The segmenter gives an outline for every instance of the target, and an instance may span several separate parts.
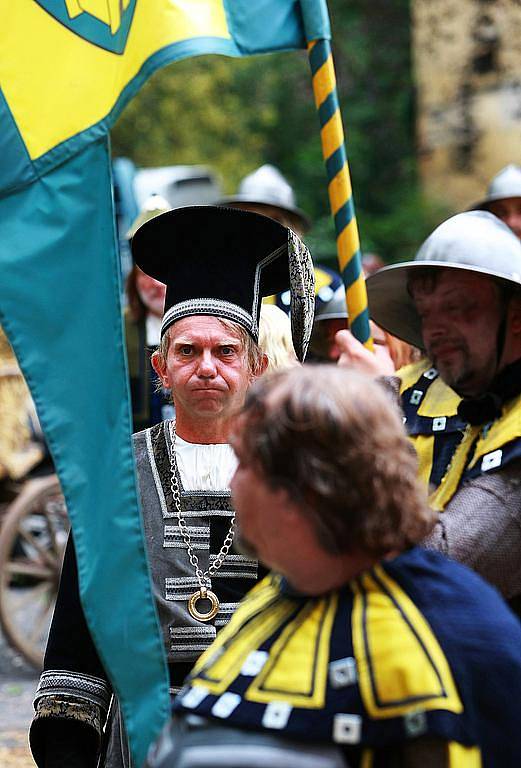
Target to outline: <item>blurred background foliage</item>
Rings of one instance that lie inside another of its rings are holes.
[[[329,212],[326,178],[307,57],[303,51],[238,60],[209,56],[181,61],[156,73],[127,108],[112,131],[113,156],[126,156],[142,167],[182,164],[204,164],[217,171],[225,193],[233,193],[242,177],[266,161],[279,167],[294,186],[300,206],[313,218],[313,228],[306,238],[317,261],[336,264],[334,229]],[[330,0],[329,5],[333,31],[333,49],[356,207],[363,250],[377,252],[388,262],[410,258],[423,238],[450,210],[422,195],[416,167],[414,127],[414,91],[411,62],[409,0],[348,0]]]

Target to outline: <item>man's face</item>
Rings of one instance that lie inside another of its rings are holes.
[[[140,298],[151,314],[162,317],[163,313],[166,290],[166,285],[145,274],[141,269],[137,268],[136,275],[136,288]]]
[[[238,330],[228,330],[217,317],[199,315],[184,318],[174,323],[170,330],[170,344],[165,368],[161,369],[155,361],[154,366],[164,385],[172,390],[175,406],[179,414],[192,419],[218,419],[229,418],[242,406],[247,389],[253,377],[249,370],[245,346]]]
[[[482,275],[452,270],[441,270],[438,279],[434,285],[418,281],[412,284],[411,294],[421,320],[423,341],[427,354],[445,382],[461,395],[472,396],[484,393],[496,373],[497,338],[501,317],[499,289],[492,279]]]
[[[266,482],[260,469],[251,463],[246,457],[239,433],[231,441],[238,460],[237,468],[230,484],[237,522],[236,546],[243,552],[262,561],[266,565],[287,576],[288,551],[292,546],[292,532],[288,526],[287,516],[288,510],[288,495],[283,489],[272,490]],[[244,416],[238,419],[239,431],[247,427]]]
[[[489,204],[488,209],[495,215],[507,224],[517,237],[521,239],[521,197],[512,197],[495,201]]]

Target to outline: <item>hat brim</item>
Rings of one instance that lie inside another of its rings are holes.
[[[517,197],[521,199],[521,194],[498,194],[489,196],[473,204],[466,209],[466,211],[481,210],[488,211],[490,204],[498,201]]]
[[[216,205],[227,207],[243,204],[255,206],[263,206],[277,208],[294,216],[298,219],[303,231],[309,231],[311,224],[309,217],[300,209],[296,207],[290,207],[282,204],[269,198],[264,198],[261,196],[254,196],[237,194],[237,195],[226,197],[217,202]]]
[[[437,268],[448,269],[479,274],[519,287],[519,282],[490,270],[470,265],[438,261],[422,260],[388,266],[369,276],[366,281],[370,317],[379,326],[392,335],[422,350],[424,346],[421,331],[421,322],[413,301],[408,290],[408,282],[413,273],[423,268]]]
[[[212,268],[220,276],[227,280],[226,270],[234,267],[225,257],[228,249],[233,250],[236,256],[247,249],[252,252],[258,249],[261,253],[273,251],[287,243],[287,228],[270,218],[257,213],[243,212],[236,209],[230,214],[230,208],[209,205],[180,207],[159,215],[142,224],[132,237],[131,246],[134,261],[146,274],[165,284],[169,283],[171,273],[176,271],[176,260],[183,257],[187,250],[194,248],[194,240],[201,251],[215,254],[208,264],[208,269]],[[263,295],[271,295],[287,289],[289,285],[288,265],[286,260],[276,262],[264,272]],[[198,281],[195,273],[192,280]]]

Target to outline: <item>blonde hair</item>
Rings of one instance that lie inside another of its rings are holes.
[[[271,373],[277,370],[286,369],[299,364],[293,348],[290,321],[287,315],[276,305],[262,303],[261,308],[259,330],[259,345],[261,349],[268,357],[268,366],[266,372]]]

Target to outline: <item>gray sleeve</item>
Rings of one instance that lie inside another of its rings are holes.
[[[497,472],[482,475],[463,484],[442,513],[433,531],[422,543],[428,548],[434,549],[470,567],[495,586],[507,600],[521,593],[521,460],[516,460]]]

